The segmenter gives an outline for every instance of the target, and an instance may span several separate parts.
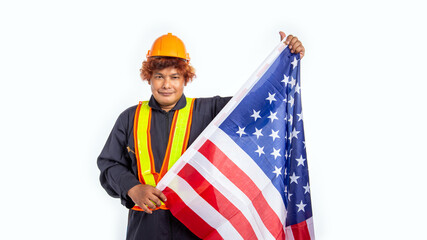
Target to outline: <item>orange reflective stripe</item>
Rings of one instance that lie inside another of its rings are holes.
[[[191,127],[194,99],[186,98],[187,103],[185,107],[175,111],[172,122],[169,138],[164,160],[159,174],[155,170],[155,165],[151,145],[150,126],[151,128],[151,109],[148,105],[148,101],[140,102],[135,113],[134,124],[134,130],[135,152],[137,157],[138,175],[139,181],[144,184],[148,184],[155,187],[157,184],[166,173],[175,163],[187,148]],[[139,206],[134,206],[133,210],[143,211]],[[165,205],[162,203],[161,207],[154,209],[167,209]]]
[[[162,205],[161,206],[156,208],[157,209],[153,209],[149,208],[150,209],[153,211],[160,209],[164,210],[168,210],[168,209],[162,202]],[[136,205],[131,209],[133,210],[140,211],[144,211],[142,208],[137,205]]]

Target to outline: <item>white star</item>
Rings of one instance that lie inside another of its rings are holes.
[[[304,209],[307,204],[304,204],[302,200],[301,200],[300,204],[296,204],[296,205],[298,208],[298,213],[300,211],[304,211],[305,213],[305,209]]]
[[[258,149],[254,152],[257,152],[259,154],[259,158],[262,154],[265,154],[263,150],[264,148],[263,146],[261,149],[261,147],[257,145]]]
[[[294,87],[296,83],[296,78],[295,80],[292,76],[291,79],[292,79],[289,83],[291,86],[292,89]]]
[[[272,134],[268,135],[273,138],[273,142],[276,138],[280,138],[278,135],[279,130],[276,131],[272,130]]]
[[[301,113],[296,115],[299,117],[298,121],[304,120],[303,119],[303,112],[301,112]]]
[[[246,134],[244,131],[245,127],[243,128],[238,127],[239,129],[240,130],[235,133],[237,133],[241,136],[240,137],[244,134]]]
[[[299,84],[297,84],[295,89],[295,93],[299,93],[300,95],[300,90],[301,88]]]
[[[284,82],[285,84],[285,88],[287,85],[288,83],[289,85],[289,77],[285,75],[284,74],[284,79],[280,82]]]
[[[291,123],[289,124],[292,124],[293,118],[293,117],[290,113],[289,115],[289,119],[287,120]]]
[[[292,61],[291,63],[293,66],[293,70],[298,64],[298,60],[294,57],[293,63]]]
[[[303,141],[304,145],[304,149],[306,149],[306,145],[305,141]]]
[[[262,132],[261,134],[262,129],[259,129],[255,128],[255,132],[252,134],[257,136],[257,139],[259,139],[259,136],[263,136]]]
[[[291,182],[290,183],[296,182],[294,183],[298,184],[297,179],[301,177],[300,176],[296,176],[295,173],[295,171],[291,177],[290,175]]]
[[[296,131],[295,127],[294,130],[292,132],[291,136],[297,138],[298,140],[298,135],[297,137],[298,133],[300,133],[300,131]]]
[[[290,197],[294,194],[290,193],[288,195],[288,201],[290,201]]]
[[[284,172],[284,176],[287,176],[287,168],[285,168]]]
[[[268,95],[268,98],[265,99],[270,101],[270,105],[272,102],[272,101],[276,101],[275,96],[274,98],[275,94],[276,93],[272,94],[268,93],[269,97]]]
[[[281,149],[275,150],[277,149],[273,148],[273,152],[271,154],[272,156],[273,154],[275,161],[277,157],[280,156],[281,156],[279,152],[280,150]]]
[[[287,102],[291,104],[291,108],[294,104],[294,99],[291,95],[290,98],[291,99]]]
[[[261,111],[257,111],[253,110],[253,114],[250,116],[254,118],[254,121],[258,120],[257,119],[257,118],[261,118],[259,114],[260,112]]]
[[[299,159],[296,159],[296,160],[298,163],[297,167],[298,166],[300,165],[305,166],[304,163],[304,161],[307,159],[304,159],[302,155],[301,155]]]
[[[306,193],[310,193],[310,187],[308,181],[306,186],[303,186],[303,187],[305,190],[304,195]]]
[[[278,119],[276,116],[277,112],[273,113],[270,111],[270,116],[268,118],[272,119],[271,120],[272,123],[273,121]]]
[[[281,176],[281,169],[283,168],[277,168],[275,165],[275,170],[272,172],[276,174],[276,176],[277,178],[280,174]]]

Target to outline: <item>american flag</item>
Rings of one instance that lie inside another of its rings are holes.
[[[167,204],[173,215],[199,237],[205,239],[288,239],[305,240],[314,239],[310,190],[303,125],[303,117],[301,105],[300,64],[299,55],[290,53],[290,49],[281,42],[247,82],[167,173],[157,186],[167,197]]]

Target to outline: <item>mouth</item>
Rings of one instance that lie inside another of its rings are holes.
[[[165,96],[169,96],[175,93],[171,92],[159,92],[160,95]]]

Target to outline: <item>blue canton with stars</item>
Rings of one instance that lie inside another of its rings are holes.
[[[281,195],[287,209],[287,217],[286,226],[299,223],[311,217],[312,213],[309,181],[303,124],[303,119],[301,103],[299,54],[294,54],[286,47],[269,68],[240,103],[219,127],[233,139],[257,164],[271,181]]]

